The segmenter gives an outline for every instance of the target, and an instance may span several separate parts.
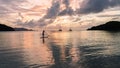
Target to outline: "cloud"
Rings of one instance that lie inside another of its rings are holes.
[[[110,20],[119,20],[120,18],[120,17],[114,17]]]
[[[73,9],[70,7],[70,0],[63,0],[63,4],[65,4],[65,9],[60,12],[59,15],[59,16],[68,15],[73,15],[74,13]]]
[[[59,13],[58,15],[60,16],[69,15],[73,15],[74,13],[73,9],[70,7],[68,8],[67,8],[60,12]]]
[[[23,23],[22,22],[18,23],[15,24],[17,25],[29,27],[38,27],[36,26],[41,27],[42,27],[47,25],[53,22],[54,22],[54,21],[58,15],[58,14],[60,10],[60,1],[58,0],[53,0],[52,3],[51,7],[49,9],[48,7],[47,13],[45,10],[46,14],[44,16],[37,21],[33,21],[33,20],[26,22],[28,23]],[[23,24],[19,24],[21,23],[22,23]]]
[[[73,9],[69,6],[70,2],[70,0],[63,0],[62,3],[65,4],[66,9],[65,9],[61,11],[60,7],[61,5],[61,0],[53,0],[52,3],[52,5],[48,10],[45,16],[39,20],[40,26],[44,26],[54,22],[54,21],[58,16],[71,15],[73,14]],[[46,22],[46,20],[47,20],[47,21]]]
[[[104,14],[100,15],[97,15],[97,17],[102,18],[110,18],[112,20],[120,20],[120,14]]]
[[[23,20],[24,17],[23,16],[20,12],[18,14],[21,19]]]
[[[25,0],[0,0],[0,13],[4,13],[4,14],[8,13],[12,13],[17,11],[18,10],[19,11],[24,10],[26,10],[20,7],[19,6],[23,3],[28,2]]]
[[[35,24],[36,21],[32,20],[24,22],[23,22],[19,19],[16,21],[12,23],[16,24],[16,26],[25,27],[32,28],[37,26],[36,22]]]
[[[77,22],[79,23],[84,21],[81,21],[85,18],[81,18],[82,14],[95,13],[97,13],[109,8],[119,6],[120,4],[120,0],[85,0],[80,0],[80,2],[82,1],[82,4],[81,2],[79,8],[78,7],[76,8],[72,8],[74,7],[70,5],[72,4],[73,6],[72,1],[73,0],[52,0],[52,3],[48,4],[51,5],[50,7],[46,6],[48,7],[41,5],[35,5],[31,7],[28,8],[30,9],[26,9],[19,6],[22,5],[22,4],[28,2],[25,0],[0,0],[0,14],[2,14],[6,15],[8,13],[19,13],[19,17],[21,17],[21,19],[25,18],[25,16],[31,18],[35,17],[36,19],[35,15],[36,16],[40,18],[38,21],[31,20],[26,22],[23,22],[19,20],[14,23],[17,23],[15,24],[19,26],[30,27],[42,27],[52,23],[61,16],[61,17],[64,16],[70,16],[73,19],[69,19],[67,18],[64,20],[68,19],[66,20],[71,20],[70,22],[74,23]],[[78,12],[78,16],[80,13],[80,16],[73,18],[75,11],[76,12]],[[115,15],[99,15],[99,17],[106,17],[104,16],[110,17]],[[74,10],[77,9],[77,11]],[[69,15],[73,15],[73,16],[71,16]],[[108,11],[110,10],[105,10]],[[61,22],[63,21],[62,19]],[[62,10],[61,8],[62,6]],[[88,21],[90,21],[89,19]],[[46,9],[47,8],[49,9]]]
[[[56,18],[57,17],[60,10],[60,1],[58,0],[53,0],[52,2],[52,6],[48,9],[46,15],[42,16],[44,17],[42,18],[38,21],[39,25],[40,26],[44,26],[53,22]],[[47,20],[47,21],[46,22],[46,20]]]
[[[120,0],[84,0],[82,4],[81,3],[81,7],[78,12],[81,13],[95,13],[103,11],[105,9],[107,9],[111,7],[119,6],[120,4]]]
[[[6,8],[7,6],[9,7],[9,6],[14,6],[14,7],[20,5],[21,3],[27,2],[27,0],[0,0],[0,3],[1,5],[6,5]],[[8,5],[10,5],[8,6]]]
[[[13,25],[13,21],[14,21],[18,18],[16,17],[21,17],[22,20],[23,18],[24,17],[20,14],[29,10],[27,9],[25,9],[20,6],[23,4],[28,3],[27,0],[0,0],[0,20],[1,18],[3,22],[2,23],[6,24],[10,23],[8,24],[12,23]],[[19,13],[19,14],[18,15],[18,13]]]
[[[0,6],[0,14],[2,14],[8,12],[8,8],[4,7],[5,6]]]
[[[45,16],[43,17],[48,18],[53,18],[57,16],[59,12],[60,8],[60,1],[58,0],[53,0],[52,3],[52,5],[48,10]]]
[[[65,3],[66,8],[69,8],[70,2],[70,0],[63,0],[64,5]]]
[[[42,16],[43,13],[41,12],[27,12],[29,13],[25,13],[25,15],[32,16]]]
[[[28,1],[24,0],[0,0],[0,5],[1,3],[0,8],[1,6],[0,10],[1,8],[0,13],[1,13],[5,15],[11,13],[18,13],[18,16],[21,18],[15,22],[14,23],[18,26],[34,27],[38,26],[42,27],[40,26],[45,26],[49,24],[54,22],[54,20],[58,17],[56,16],[63,15],[67,15],[65,14],[69,15],[72,15],[73,13],[73,9],[70,7],[69,6],[70,3],[69,0],[62,0],[62,3],[61,0],[52,0],[52,4],[51,7],[46,10],[47,9],[43,8],[43,6],[36,5],[29,9],[25,9],[19,6],[23,3],[25,3]],[[44,16],[37,21],[35,21],[31,20],[26,22],[22,22],[22,21],[24,17],[22,14],[30,16],[43,16],[40,14],[43,14]],[[66,9],[65,8],[62,12],[60,8],[61,4],[61,3],[65,5]],[[44,15],[45,11],[47,13]],[[4,6],[1,5],[5,4],[4,5]]]
[[[99,15],[96,17],[120,17],[120,14],[115,14],[117,15]]]

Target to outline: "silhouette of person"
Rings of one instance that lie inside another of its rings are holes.
[[[43,30],[42,32],[42,36],[44,39],[45,34],[45,30]]]
[[[45,30],[43,30],[42,33],[42,38],[41,36],[42,40],[43,45],[45,42],[45,38],[44,40],[45,36]]]

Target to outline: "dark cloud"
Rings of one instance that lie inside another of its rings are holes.
[[[57,17],[60,10],[60,1],[58,0],[53,0],[52,2],[52,6],[49,8],[45,16],[42,17],[44,18],[42,18],[38,21],[40,28],[42,26],[46,26],[48,24],[53,23],[56,18]],[[46,22],[46,20],[47,20],[47,21]]]
[[[105,9],[112,7],[119,6],[120,4],[120,0],[84,0],[82,4],[80,6],[82,7],[77,11],[80,13],[95,13],[103,11]]]
[[[110,6],[119,6],[120,4],[120,0],[109,0],[110,2]]]
[[[70,15],[72,15],[74,11],[73,10],[70,6],[69,8],[70,2],[70,0],[63,0],[62,3],[65,4],[66,9],[65,9],[61,11],[60,9],[61,1],[59,0],[53,0],[52,3],[52,5],[48,10],[45,16],[39,20],[40,24],[39,26],[44,26],[48,24],[53,23],[57,16]],[[46,19],[50,19],[47,21],[46,23]]]
[[[70,0],[63,0],[63,2],[61,3],[65,4],[65,9],[58,13],[60,14],[57,15],[61,16],[66,15],[73,15],[74,11],[73,10],[70,6]]]
[[[74,12],[72,8],[70,7],[66,9],[65,9],[58,14],[59,16],[68,15],[73,15]]]
[[[65,4],[66,8],[69,8],[70,0],[63,0],[63,4]]]
[[[60,1],[56,0],[53,0],[52,2],[52,6],[48,9],[47,14],[43,17],[46,18],[53,18],[57,16],[59,12],[60,8]]]

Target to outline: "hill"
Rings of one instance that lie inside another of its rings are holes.
[[[114,31],[120,31],[120,22],[118,21],[110,21],[104,24],[92,27],[86,30],[101,30]]]
[[[11,27],[3,24],[0,24],[0,31],[15,31],[14,28]]]
[[[16,32],[17,31],[34,31],[32,29],[20,28],[14,28]]]

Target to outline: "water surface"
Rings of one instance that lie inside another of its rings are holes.
[[[116,32],[98,31],[81,31],[63,32],[48,32],[49,34],[49,38],[40,38],[40,32],[36,32],[32,31],[30,32],[0,32],[0,68],[120,68],[120,32]]]

